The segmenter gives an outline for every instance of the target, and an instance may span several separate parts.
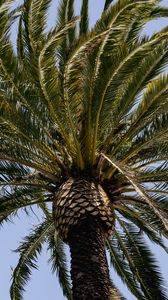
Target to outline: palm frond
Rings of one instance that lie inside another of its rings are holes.
[[[110,5],[113,1],[114,0],[106,0],[105,3],[104,7],[104,11],[108,9]]]
[[[47,234],[53,229],[53,223],[48,221],[49,220],[45,220],[38,226],[34,229],[30,235],[26,237],[24,242],[20,245],[16,252],[20,254],[20,258],[18,263],[15,269],[14,270],[12,278],[12,283],[10,292],[11,298],[13,300],[19,300],[23,299],[23,297],[24,287],[31,275],[32,269],[37,269],[37,258],[38,256],[41,252],[42,248],[42,244],[45,242]]]
[[[0,4],[0,20],[1,18],[0,27],[0,39],[1,41],[5,39],[5,38],[9,36],[9,32],[11,24],[11,23],[8,17],[8,13],[11,5],[13,1],[14,0],[9,0],[7,1],[1,1]]]
[[[30,8],[28,12],[28,22],[27,22],[29,26],[29,33],[32,35],[33,43],[36,48],[35,51],[40,50],[41,45],[39,44],[43,44],[44,40],[44,35],[46,31],[47,23],[47,11],[51,4],[51,0],[39,0],[35,1],[29,1],[30,3]]]
[[[114,206],[117,211],[118,212],[127,219],[134,223],[138,227],[140,231],[146,233],[150,240],[151,240],[155,243],[159,244],[167,253],[167,250],[162,240],[162,237],[168,238],[168,232],[161,220],[151,209],[138,194],[136,194],[134,188],[128,188],[119,196],[115,198],[117,198]],[[168,214],[167,205],[167,194],[163,194],[156,191],[155,193],[148,192],[153,202],[162,209],[166,215]]]
[[[54,230],[52,234],[48,235],[47,240],[48,238],[48,249],[50,252],[51,256],[49,260],[50,263],[52,263],[52,269],[53,273],[57,272],[56,273],[58,277],[61,288],[62,287],[64,295],[66,296],[68,300],[72,300],[71,288],[69,275],[67,270],[66,261],[66,257],[64,248],[64,244],[59,238],[56,232]]]
[[[134,4],[130,1],[123,1],[122,3],[118,2],[108,11],[107,15],[105,13],[105,18],[104,22],[107,22],[107,25],[110,29],[108,35],[105,36],[100,46],[96,59],[96,65],[94,77],[96,84],[97,89],[95,88],[94,102],[92,121],[94,129],[93,142],[93,153],[92,155],[94,160],[97,141],[97,136],[98,132],[100,115],[102,114],[103,106],[107,107],[108,101],[108,97],[106,96],[109,86],[115,82],[115,76],[122,67],[122,63],[127,62],[129,56],[127,46],[128,45],[123,44],[123,40],[121,33],[127,31],[130,26],[131,19],[135,17],[135,16],[140,17],[142,8],[144,8],[142,13],[145,13],[144,5],[143,1],[139,7],[135,0]],[[108,116],[109,108],[107,108],[105,113],[103,114],[102,119],[106,119],[106,113]],[[108,63],[112,66],[109,70]],[[111,100],[113,96],[111,94],[109,99]],[[147,7],[147,14],[149,13],[148,11],[149,7]],[[120,20],[124,18],[124,23]],[[120,47],[122,43],[124,47]],[[126,47],[127,51],[123,51]],[[106,74],[103,70],[106,69]],[[108,61],[108,57],[111,59]],[[102,91],[100,88],[102,85]],[[106,17],[109,15],[109,18]],[[112,89],[115,91],[115,88]],[[99,21],[102,22],[102,20]]]
[[[160,219],[164,225],[167,231],[168,229],[168,216],[161,208],[158,204],[153,201],[149,195],[148,195],[143,187],[141,187],[137,180],[135,175],[132,171],[131,168],[126,168],[118,162],[115,161],[110,159],[106,156],[103,153],[102,156],[110,162],[113,166],[114,167],[125,176],[134,188],[135,190],[149,206]]]
[[[59,66],[61,71],[65,70],[64,69],[64,65],[66,62],[68,58],[69,52],[75,41],[77,28],[76,29],[76,24],[74,24],[74,27],[70,28],[62,42],[58,50],[58,52],[60,60]],[[58,9],[57,22],[57,27],[60,28],[66,24],[68,22],[74,19],[75,15],[74,14],[74,0],[64,0],[60,1]]]
[[[63,152],[61,148],[59,139],[53,138],[52,134],[54,125],[51,121],[48,115],[45,115],[43,107],[41,106],[42,111],[39,110],[39,116],[35,111],[35,107],[32,100],[30,104],[30,98],[27,98],[29,92],[33,93],[33,87],[31,86],[30,90],[26,91],[24,89],[24,97],[21,92],[17,90],[15,83],[13,82],[12,86],[5,87],[1,86],[1,95],[3,99],[3,104],[1,110],[1,115],[2,129],[3,135],[8,141],[13,139],[12,143],[18,143],[18,139],[21,138],[23,142],[29,143],[29,147],[32,151],[33,145],[37,147],[39,151],[48,156],[52,155],[57,162],[61,163],[61,162],[56,153],[52,148],[54,147],[62,156],[64,156]],[[39,95],[34,95],[33,99],[37,106],[37,101],[39,101]],[[16,134],[11,134],[10,139],[8,130],[10,130]],[[51,148],[48,146],[49,144],[54,146]],[[8,89],[8,98],[6,92]],[[30,128],[27,130],[27,126]],[[33,104],[33,108],[31,104]],[[43,110],[43,116],[42,114]]]
[[[38,1],[26,0],[21,10],[21,15],[20,15],[18,35],[19,48],[22,48],[23,52],[24,60],[26,57],[27,62],[32,64],[30,69],[35,72],[34,73],[34,74],[37,79],[37,59],[36,55],[37,55],[44,45],[46,28],[47,26],[47,11],[51,3],[51,0],[43,1]]]
[[[19,163],[25,161],[25,165],[32,167],[38,168],[38,166],[44,169],[49,170],[49,166],[47,167],[50,158],[50,163],[53,159],[53,167],[50,168],[53,170],[58,168],[56,166],[54,162],[58,161],[57,160],[57,154],[55,159],[54,151],[51,156],[52,149],[49,149],[47,145],[46,149],[39,141],[33,141],[33,138],[27,128],[25,123],[23,118],[18,118],[16,122],[17,124],[13,123],[16,117],[17,116],[13,115],[13,121],[2,118],[2,122],[1,127],[2,135],[1,140],[3,143],[1,148],[1,152],[0,159],[3,160],[15,161]],[[24,127],[21,126],[25,125]]]
[[[89,153],[92,148],[89,137],[92,133],[91,124],[91,97],[92,89],[91,84],[89,90],[85,88],[86,84],[86,80],[92,80],[92,66],[90,72],[89,66],[91,66],[90,62],[87,59],[89,55],[92,55],[92,49],[98,47],[104,37],[108,32],[108,30],[103,32],[98,33],[94,32],[89,34],[84,38],[80,39],[73,51],[70,55],[65,67],[64,93],[64,97],[68,108],[69,115],[71,115],[71,122],[73,130],[73,134],[79,136],[79,130],[83,131],[84,128],[81,125],[82,121],[86,126],[87,130],[86,133],[87,137],[83,136],[86,142],[86,152]],[[88,69],[90,73],[90,77],[85,76],[85,73]],[[88,64],[88,68],[85,69],[86,64]],[[94,65],[95,62],[92,61]],[[74,131],[75,127],[75,133]]]
[[[47,202],[52,201],[52,194],[49,192],[45,192],[39,189],[39,187],[29,184],[27,187],[26,184],[20,187],[20,183],[18,183],[19,187],[18,189],[18,186],[14,188],[15,187],[10,186],[10,188],[1,187],[0,208],[0,223],[2,224],[11,220],[15,217],[19,215],[20,210],[22,210],[27,214],[31,213],[31,209],[32,209],[34,205],[40,205],[40,203],[44,203]]]
[[[146,163],[150,161],[151,159],[155,158],[160,157],[160,160],[166,161],[167,155],[167,140],[168,128],[167,123],[168,115],[164,113],[162,115],[161,111],[159,116],[154,116],[156,113],[157,115],[157,110],[162,110],[162,102],[156,109],[156,111],[152,111],[151,115],[149,115],[149,122],[152,114],[153,115],[153,120],[144,127],[143,127],[141,122],[141,125],[142,129],[136,137],[132,139],[133,143],[132,141],[131,147],[128,148],[123,161],[129,161],[131,157],[132,158],[135,157],[139,162],[142,161],[146,160]],[[148,120],[144,120],[144,124],[148,122]],[[163,108],[164,106],[164,95],[163,97]],[[148,152],[145,156],[145,151],[149,151]],[[166,109],[167,104],[167,100],[165,106]],[[157,139],[158,143],[155,142]],[[160,155],[159,156],[159,151],[160,151]]]
[[[0,173],[0,177],[2,180],[4,176],[7,178],[11,179],[15,177],[13,176],[20,177],[30,175],[30,169],[27,168],[22,166],[22,165],[17,164],[9,163],[5,161],[1,161],[3,162],[0,162],[0,169],[1,175]]]
[[[147,85],[145,91],[144,90],[144,95],[137,108],[132,114],[132,118],[130,127],[123,138],[122,144],[128,138],[133,139],[133,136],[140,132],[145,128],[150,125],[150,124],[153,120],[156,124],[156,122],[158,115],[161,122],[161,116],[167,109],[168,104],[167,99],[167,91],[168,93],[167,87],[168,77],[166,74],[158,77]]]
[[[156,228],[154,227],[152,222],[146,218],[144,218],[142,214],[140,215],[137,210],[135,205],[131,201],[132,198],[130,196],[130,200],[127,200],[125,199],[122,204],[115,204],[115,208],[120,214],[122,216],[126,219],[130,221],[134,224],[139,228],[140,232],[142,232],[154,243],[158,245],[164,249],[164,251],[168,253],[168,250],[163,241],[160,235],[162,234],[165,235],[163,231],[156,232]]]
[[[123,62],[112,72],[112,76],[106,86],[107,88],[102,96],[102,108],[100,116],[100,129],[104,119],[106,124],[107,128],[109,127],[108,122],[110,122],[112,126],[111,134],[106,133],[107,138],[104,144],[108,144],[113,138],[117,128],[118,124],[122,124],[126,120],[127,123],[131,122],[127,117],[133,107],[135,106],[139,96],[140,91],[142,92],[144,87],[148,82],[150,80],[159,73],[163,66],[167,65],[167,53],[166,46],[167,42],[162,40],[162,38],[157,42],[157,46],[153,48],[151,43],[155,43],[153,39],[145,44],[138,47],[134,50],[129,53],[125,54],[125,58],[120,59],[118,60]],[[118,144],[113,152],[113,156],[117,151],[119,151],[130,135],[131,131],[129,129],[124,132],[124,136],[120,137]],[[113,112],[110,117],[110,106]],[[151,50],[149,50],[150,46],[151,44]],[[156,50],[158,45],[158,51]],[[131,60],[128,60],[130,56]],[[143,74],[140,77],[139,74]],[[105,102],[103,106],[103,100]],[[133,67],[136,65],[136,68]]]
[[[83,0],[82,5],[81,12],[80,27],[80,37],[82,34],[86,34],[88,31],[89,22],[88,9],[88,4],[89,0]]]
[[[65,111],[65,105],[63,95],[59,95],[56,87],[59,86],[58,70],[54,67],[55,63],[54,60],[51,64],[51,55],[49,60],[48,55],[54,50],[55,52],[55,47],[58,47],[61,42],[62,38],[65,36],[69,29],[73,27],[76,21],[72,20],[65,25],[62,29],[51,36],[45,46],[40,53],[39,60],[39,78],[41,87],[43,91],[45,97],[46,103],[50,111],[52,117],[54,121],[58,127],[64,140],[66,141],[67,147],[73,153],[72,149],[72,145],[67,132],[69,130],[68,126],[74,131],[72,127],[71,117]],[[47,78],[51,78],[48,82]],[[52,76],[48,77],[49,73]],[[54,100],[57,99],[57,101]]]
[[[134,280],[134,276],[131,271],[129,265],[127,261],[123,259],[123,255],[120,250],[119,252],[118,246],[118,242],[115,236],[113,236],[112,240],[108,241],[107,244],[107,248],[109,252],[111,261],[111,263],[114,269],[121,278],[123,282],[127,285],[128,288],[137,299],[141,300],[145,300],[145,299],[141,291],[139,284]]]
[[[124,232],[125,236],[115,231],[115,235],[121,248],[120,248],[123,253],[125,258],[128,262],[131,269],[137,281],[138,281],[145,296],[145,299],[152,299],[157,296],[159,299],[166,299],[165,290],[164,283],[163,285],[163,280],[156,264],[156,262],[151,252],[142,237],[139,233],[136,228],[131,225],[124,222],[118,219],[118,221]]]
[[[161,191],[163,191],[167,192],[167,180],[168,166],[167,161],[164,161],[159,164],[159,165],[152,168],[153,167],[147,167],[140,170],[139,173],[138,177],[140,181],[145,182],[153,182],[157,183],[157,181],[160,182],[160,181],[165,182],[162,186],[161,184]],[[156,190],[158,186],[156,183]],[[159,194],[159,190],[157,193]]]

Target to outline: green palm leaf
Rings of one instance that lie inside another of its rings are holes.
[[[80,35],[85,34],[88,32],[88,26],[89,21],[88,18],[89,20],[88,13],[88,2],[90,1],[86,0],[83,0],[82,4],[81,13],[80,28]]]
[[[14,270],[13,275],[12,284],[10,292],[11,298],[13,300],[19,300],[23,299],[22,294],[23,293],[25,284],[26,284],[30,277],[32,268],[33,269],[37,269],[37,263],[36,265],[38,255],[40,254],[42,249],[42,245],[45,241],[47,233],[51,231],[53,227],[53,223],[46,220],[35,229],[30,235],[25,238],[25,242],[19,246],[19,247],[16,251],[20,254],[20,258],[18,264]]]
[[[52,269],[53,273],[57,272],[56,273],[59,279],[60,286],[62,287],[64,295],[70,300],[72,299],[70,280],[69,275],[67,270],[66,257],[63,243],[59,238],[56,232],[55,232],[53,234],[48,235],[48,249],[50,252],[50,257],[49,262],[52,263]]]
[[[121,252],[122,251],[118,251],[118,246],[116,237],[114,236],[112,240],[112,241],[107,242],[107,247],[110,254],[111,262],[111,263],[119,276],[120,276],[123,281],[127,286],[130,291],[134,294],[136,298],[140,300],[145,299],[140,289],[139,284],[135,281],[131,271],[127,262],[123,260],[123,256]]]
[[[35,187],[37,188],[32,187],[32,188],[24,186],[22,189],[14,189],[14,190],[10,192],[6,190],[4,194],[3,192],[0,198],[0,223],[13,219],[18,213],[23,208],[26,213],[30,212],[33,207],[33,205],[38,205],[42,203],[49,202],[50,194],[45,193],[45,196],[44,194],[39,192],[39,188]]]
[[[138,194],[149,206],[159,218],[162,222],[167,230],[168,230],[168,217],[166,213],[153,201],[146,192],[144,188],[140,186],[138,182],[136,181],[136,177],[130,168],[126,168],[121,164],[115,161],[113,161],[103,154],[102,154],[107,160],[125,176],[132,185]]]
[[[108,9],[110,5],[113,1],[114,0],[106,0],[104,7],[104,10]]]
[[[160,236],[161,231],[157,232],[155,227],[154,227],[152,221],[146,218],[143,218],[143,214],[139,215],[141,214],[137,213],[137,209],[136,205],[131,204],[130,205],[128,200],[126,201],[125,199],[124,204],[125,205],[116,204],[115,206],[116,210],[126,219],[129,220],[137,226],[141,232],[143,232],[150,240],[151,241],[157,244],[163,248],[167,253],[168,251],[161,237]],[[130,203],[132,203],[131,200],[131,196],[130,199]],[[163,236],[164,235],[164,231],[162,231]],[[165,234],[167,235],[166,232],[165,230]],[[128,201],[128,205],[126,204]],[[144,209],[145,211],[145,207],[144,205]]]
[[[120,220],[118,220],[125,234],[122,239],[116,230],[115,234],[121,248],[126,259],[127,259],[131,269],[134,269],[135,278],[140,283],[141,287],[146,299],[152,299],[155,297],[161,299],[166,299],[166,295],[164,293],[164,288],[163,281],[157,267],[153,256],[138,231],[132,226]]]

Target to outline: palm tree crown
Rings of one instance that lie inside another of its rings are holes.
[[[104,216],[106,230],[107,246],[113,267],[137,299],[151,299],[166,300],[164,285],[153,255],[145,242],[145,236],[166,250],[162,237],[168,237],[168,208],[167,204],[168,184],[168,75],[164,72],[168,62],[168,26],[149,37],[141,33],[144,26],[148,21],[162,17],[168,17],[168,9],[159,5],[159,0],[140,1],[132,0],[105,1],[104,12],[91,30],[89,26],[88,0],[83,0],[80,17],[74,15],[74,0],[61,0],[59,6],[56,24],[48,33],[47,28],[47,12],[52,0],[25,0],[23,4],[12,10],[11,5],[14,1],[0,0],[0,59],[1,141],[0,162],[2,195],[0,199],[0,219],[1,223],[13,218],[20,208],[25,209],[29,206],[37,205],[44,215],[44,219],[25,239],[17,250],[21,255],[13,275],[11,293],[11,300],[21,300],[24,287],[31,274],[31,269],[36,267],[37,256],[41,251],[43,243],[47,241],[51,256],[53,270],[57,270],[60,283],[67,298],[71,300],[71,287],[66,267],[63,243],[67,238],[69,227],[62,227],[64,217],[69,210],[68,202],[63,201],[63,211],[59,212],[57,201],[54,215],[57,220],[54,227],[53,216],[47,204],[59,196],[68,189],[68,183],[82,180],[82,184],[97,186],[101,194],[102,210],[98,208],[103,222]],[[10,28],[16,20],[18,25],[16,51],[10,40]],[[95,214],[94,202],[82,202],[86,207],[85,212],[93,209]],[[113,285],[113,299],[122,299],[119,295],[115,297],[115,290]],[[73,212],[72,219],[68,216],[67,224],[77,216]],[[73,198],[70,205],[76,205]],[[82,214],[80,206],[79,219]]]

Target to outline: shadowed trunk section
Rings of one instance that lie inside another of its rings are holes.
[[[69,232],[68,240],[70,248],[71,254],[71,274],[73,289],[73,300],[110,300],[110,282],[109,273],[106,255],[105,250],[105,241],[103,232],[97,221],[90,216],[89,216],[73,227]]]

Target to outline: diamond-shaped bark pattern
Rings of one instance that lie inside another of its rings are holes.
[[[113,209],[109,199],[107,195],[100,185],[82,178],[75,179],[71,178],[61,185],[58,191],[54,200],[53,210],[55,223],[56,228],[59,234],[66,243],[68,238],[68,233],[71,227],[71,226],[75,225],[85,218],[89,215],[93,216],[99,223],[103,228],[106,235],[110,236],[112,233],[114,225],[114,218]]]

